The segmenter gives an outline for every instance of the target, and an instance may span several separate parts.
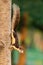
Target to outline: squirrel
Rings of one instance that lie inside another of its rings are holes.
[[[20,19],[20,10],[19,6],[18,6],[15,4],[13,4],[13,8],[11,9],[13,9],[13,13],[12,22],[12,27],[11,36],[12,42],[10,48],[12,48],[20,52],[21,53],[23,53],[23,51],[21,47],[19,46],[18,42],[18,38],[16,29]]]

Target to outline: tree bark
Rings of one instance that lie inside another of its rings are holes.
[[[11,52],[9,48],[9,47],[11,43],[11,35],[10,37],[11,29],[11,0],[0,0],[0,65],[11,65]]]

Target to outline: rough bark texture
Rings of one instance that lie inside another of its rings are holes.
[[[11,43],[11,35],[10,37],[11,29],[11,0],[0,0],[0,65],[11,65],[11,52],[9,48],[9,47]]]

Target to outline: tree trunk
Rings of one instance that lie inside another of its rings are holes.
[[[0,65],[11,65],[11,52],[9,48],[9,47],[11,43],[11,35],[10,37],[11,29],[11,0],[0,0]]]

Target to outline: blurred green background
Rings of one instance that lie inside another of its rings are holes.
[[[14,4],[14,3],[18,5],[20,8],[20,16],[22,17],[24,12],[27,12],[28,14],[28,25],[27,26],[30,33],[29,32],[28,38],[24,41],[28,40],[26,44],[27,45],[26,52],[26,61],[25,65],[43,65],[43,52],[40,52],[40,50],[33,47],[36,47],[34,45],[34,41],[33,37],[34,33],[35,33],[33,29],[29,29],[31,28],[35,28],[35,31],[37,28],[39,33],[40,31],[39,30],[43,31],[43,0],[12,0],[12,4]],[[16,65],[18,61],[19,57],[19,53],[18,52],[13,50],[12,53],[12,61],[13,65]],[[28,46],[29,44],[30,43],[32,47],[29,48]],[[42,37],[43,36],[43,32],[41,32]],[[19,26],[18,24],[19,28],[21,27]],[[21,18],[20,21],[21,22]],[[20,23],[20,24],[21,24],[22,23]],[[29,40],[30,40],[30,41],[29,42]]]
[[[21,15],[22,16],[24,12],[28,12],[29,17],[28,20],[29,18],[28,22],[29,20],[28,26],[34,26],[36,29],[36,27],[42,29],[43,31],[43,0],[12,0],[12,3],[14,3],[18,5],[19,5],[20,9]]]

